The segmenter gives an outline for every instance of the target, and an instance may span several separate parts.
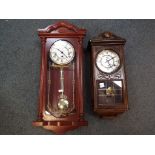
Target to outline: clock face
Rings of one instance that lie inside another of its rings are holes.
[[[103,72],[106,73],[111,73],[115,71],[119,68],[120,64],[120,59],[117,53],[112,50],[110,50],[106,49],[108,50],[103,50],[97,55],[96,62],[97,67]]]
[[[51,47],[50,50],[50,57],[53,62],[59,65],[64,65],[70,63],[73,59],[75,55],[75,51],[73,46],[72,45],[72,44],[67,41],[61,40],[56,41]]]

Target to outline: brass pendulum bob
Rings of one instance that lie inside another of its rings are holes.
[[[58,103],[58,108],[63,111],[67,110],[69,106],[69,104],[68,100],[61,98]]]
[[[113,96],[114,94],[114,89],[112,87],[108,87],[106,90],[106,95],[109,96]]]

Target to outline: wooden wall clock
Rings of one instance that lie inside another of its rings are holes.
[[[94,112],[100,116],[104,116],[109,117],[115,116],[118,114],[122,113],[128,109],[127,87],[126,77],[124,63],[124,47],[126,40],[117,36],[110,32],[105,32],[90,41],[91,51],[92,74],[92,80],[93,88],[92,97],[93,95],[92,101],[94,106]]]
[[[33,126],[41,126],[46,129],[50,130],[56,133],[60,134],[72,129],[74,129],[78,127],[87,125],[87,121],[84,120],[83,101],[83,46],[82,48],[83,39],[86,33],[86,29],[81,29],[73,25],[66,22],[60,22],[49,26],[44,29],[39,29],[38,34],[41,40],[41,54],[42,52],[41,59],[40,86],[39,103],[39,108],[38,117],[37,121],[33,122]]]

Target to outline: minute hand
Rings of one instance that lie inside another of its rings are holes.
[[[107,58],[106,62],[108,62],[116,57],[112,57],[112,58],[108,60]]]
[[[60,49],[56,48],[58,50],[67,58],[68,58],[66,54],[62,51]]]

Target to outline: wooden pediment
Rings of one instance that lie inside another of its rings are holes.
[[[86,31],[85,29],[81,29],[65,21],[62,21],[55,24],[51,25],[50,25],[43,29],[38,29],[38,32],[39,36],[47,36],[52,37],[61,36],[65,35],[63,36],[81,36],[85,35]]]
[[[112,43],[117,44],[123,44],[127,41],[125,39],[115,35],[114,33],[108,32],[104,32],[100,34],[96,37],[91,40],[92,45],[93,44],[101,43],[105,43],[114,44]]]

